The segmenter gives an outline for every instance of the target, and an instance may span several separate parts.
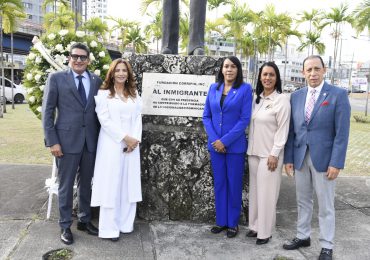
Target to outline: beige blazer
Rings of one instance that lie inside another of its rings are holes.
[[[289,96],[285,94],[280,94],[275,91],[265,98],[262,93],[259,104],[256,104],[255,99],[253,102],[252,119],[249,128],[249,143],[247,153],[249,155],[253,155],[261,157],[267,157],[270,155],[277,157],[282,154],[288,135],[291,110]]]

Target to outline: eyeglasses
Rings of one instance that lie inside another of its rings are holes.
[[[87,60],[88,58],[88,56],[84,55],[71,54],[70,57],[75,61],[79,60],[78,59],[79,57],[82,62]]]

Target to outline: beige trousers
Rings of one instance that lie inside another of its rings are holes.
[[[283,160],[282,156],[280,156],[276,170],[272,172],[268,170],[267,161],[268,158],[248,155],[249,171],[249,186],[250,184],[249,193],[249,229],[258,233],[257,238],[262,239],[269,238],[275,228],[276,218],[276,206],[279,195],[282,172]]]

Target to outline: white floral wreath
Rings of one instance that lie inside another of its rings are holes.
[[[90,64],[88,69],[104,79],[111,62],[111,59],[106,49],[92,33],[80,31],[71,31],[63,29],[56,33],[52,32],[44,34],[39,40],[36,36],[33,41],[34,45],[31,50],[26,60],[26,65],[23,78],[23,84],[26,88],[27,94],[27,100],[30,108],[38,118],[41,118],[41,109],[43,93],[48,75],[53,72],[67,69],[68,59],[70,46],[76,42],[82,42],[88,45],[90,49]]]

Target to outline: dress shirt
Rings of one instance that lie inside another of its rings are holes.
[[[313,88],[308,85],[308,89],[306,97],[305,106],[305,111],[306,111],[309,99],[310,99],[311,95],[311,91],[314,89],[316,90],[315,97],[315,101],[317,101],[319,97],[321,90],[324,84],[324,80],[323,80],[320,85],[314,88]]]
[[[84,77],[82,77],[82,82],[85,90],[86,96],[86,100],[87,100],[89,96],[90,86],[90,79],[89,75],[86,71],[82,74],[80,74]],[[72,70],[73,75],[76,86],[77,90],[78,89],[79,81],[77,77],[79,74],[76,73]]]
[[[253,109],[250,127],[248,136],[249,140],[249,144],[247,154],[263,157],[267,157],[271,155],[277,157],[280,155],[284,148],[287,138],[289,130],[290,115],[291,111],[290,107],[289,96],[284,94],[280,94],[275,91],[265,98],[261,93],[261,98],[259,104],[256,104],[255,99],[253,102]]]

